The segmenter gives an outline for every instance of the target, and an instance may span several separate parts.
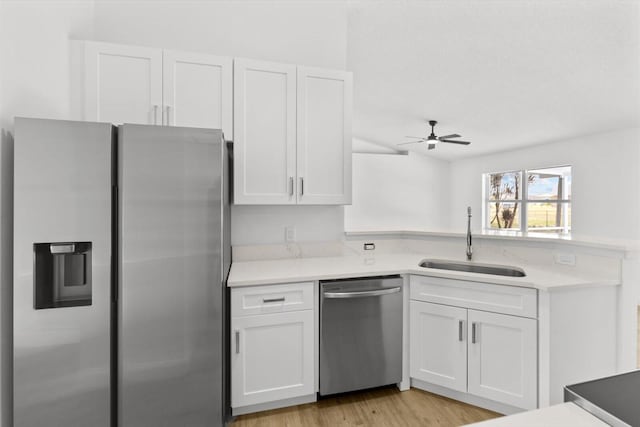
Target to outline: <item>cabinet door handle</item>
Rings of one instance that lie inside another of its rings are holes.
[[[300,179],[300,194],[301,196],[304,195],[304,179],[302,176]]]
[[[285,301],[285,297],[279,297],[277,298],[273,298],[263,299],[263,303],[283,302]]]
[[[289,177],[289,195],[291,198],[294,194],[294,179],[293,177]]]
[[[240,332],[239,330],[235,330],[235,353],[238,354],[240,353]]]
[[[474,321],[472,324],[472,344],[475,344],[477,342],[476,335],[476,324]]]
[[[157,125],[157,119],[158,105],[153,105],[153,109],[154,123],[152,124]]]
[[[463,330],[464,322],[463,320],[459,320],[458,329],[458,337],[459,341],[463,341]]]
[[[168,127],[170,124],[170,110],[171,106],[167,105],[166,108],[166,121],[165,123]]]

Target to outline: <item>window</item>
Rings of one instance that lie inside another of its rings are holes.
[[[484,222],[486,230],[519,231],[569,234],[571,229],[571,166],[566,166],[494,173],[488,173],[483,176],[485,209],[484,214],[485,218]]]

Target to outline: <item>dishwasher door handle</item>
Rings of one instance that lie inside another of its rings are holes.
[[[381,296],[400,292],[401,287],[394,287],[392,288],[386,288],[377,290],[365,291],[339,292],[323,292],[323,298],[351,298],[366,297]]]

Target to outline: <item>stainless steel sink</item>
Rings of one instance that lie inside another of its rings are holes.
[[[431,260],[427,259],[420,262],[419,266],[425,268],[449,270],[494,275],[516,277],[525,277],[526,273],[521,268],[495,265],[481,264],[475,264],[463,262],[442,260]]]

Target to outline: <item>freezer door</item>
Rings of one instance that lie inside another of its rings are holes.
[[[119,128],[119,202],[120,224],[119,343],[119,417],[121,427],[198,426],[222,425],[223,284],[222,280],[223,144],[221,132],[213,130],[135,125],[124,125]]]
[[[14,278],[13,299],[14,374],[13,379],[14,427],[110,426],[110,351],[111,161],[113,127],[107,124],[19,118],[15,120],[14,183]]]

